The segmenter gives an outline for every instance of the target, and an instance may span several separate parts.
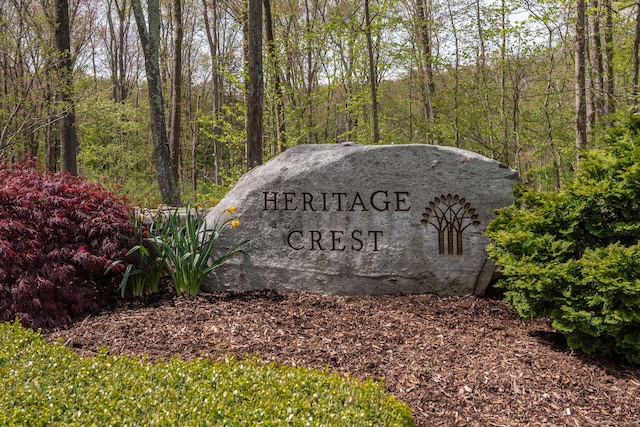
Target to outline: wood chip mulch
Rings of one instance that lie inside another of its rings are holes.
[[[112,354],[133,355],[147,354],[152,360],[177,356],[185,359],[208,357],[217,359],[230,356],[258,355],[262,360],[307,367],[325,367],[363,379],[370,377],[383,381],[390,393],[411,406],[417,426],[640,426],[640,368],[616,359],[596,358],[575,353],[567,348],[563,336],[553,332],[547,319],[521,320],[508,304],[498,299],[469,297],[440,297],[432,295],[396,296],[323,296],[298,293],[282,295],[266,291],[237,294],[201,295],[195,298],[177,297],[167,293],[138,301],[121,302],[113,309],[77,322],[70,329],[46,332],[47,340],[61,339],[82,355],[93,355],[106,345]]]

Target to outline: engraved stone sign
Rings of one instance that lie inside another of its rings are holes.
[[[232,206],[237,207],[234,215],[240,222],[240,227],[225,231],[218,242],[220,252],[242,240],[249,239],[242,254],[215,270],[203,285],[203,289],[211,291],[269,289],[334,294],[395,294],[434,293],[444,295],[484,294],[495,269],[485,252],[487,240],[483,233],[493,216],[491,211],[510,204],[517,173],[498,162],[472,152],[448,147],[424,145],[374,145],[339,144],[296,146],[243,176],[229,193],[206,217],[210,225],[226,215],[225,210]]]

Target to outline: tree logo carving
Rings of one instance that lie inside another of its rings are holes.
[[[478,216],[475,212],[475,208],[472,208],[470,203],[457,195],[448,194],[436,197],[429,204],[422,216],[421,222],[432,226],[437,229],[439,253],[444,255],[445,251],[445,235],[446,237],[446,253],[450,255],[454,254],[459,255],[463,255],[463,246],[462,233],[470,226],[479,226]]]

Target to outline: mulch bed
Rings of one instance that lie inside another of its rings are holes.
[[[200,295],[194,298],[176,297],[169,293],[153,296],[143,301],[122,301],[113,309],[77,322],[68,330],[46,332],[47,340],[60,339],[82,355],[93,355],[106,345],[112,354],[131,355],[147,354],[151,360],[176,356],[186,359],[208,357],[217,359],[230,356],[258,355],[262,360],[307,367],[325,367],[363,379],[370,377],[384,381],[388,391],[411,406],[418,426],[640,426],[640,368],[615,359],[603,359],[577,354],[567,348],[563,337],[552,330],[547,319],[521,320],[508,304],[497,299],[469,297],[440,297],[432,295],[400,296],[322,296],[297,293],[282,295],[266,291],[237,294]]]

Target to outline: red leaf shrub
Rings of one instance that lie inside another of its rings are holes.
[[[11,320],[17,316],[25,326],[49,328],[68,325],[72,317],[94,311],[107,302],[105,296],[114,294],[119,277],[104,277],[105,270],[117,259],[124,258],[127,236],[133,235],[129,220],[130,208],[124,198],[116,196],[97,185],[66,173],[44,174],[38,171],[34,161],[26,160],[16,164],[0,163],[0,320]],[[115,273],[122,272],[117,268],[113,268]]]

